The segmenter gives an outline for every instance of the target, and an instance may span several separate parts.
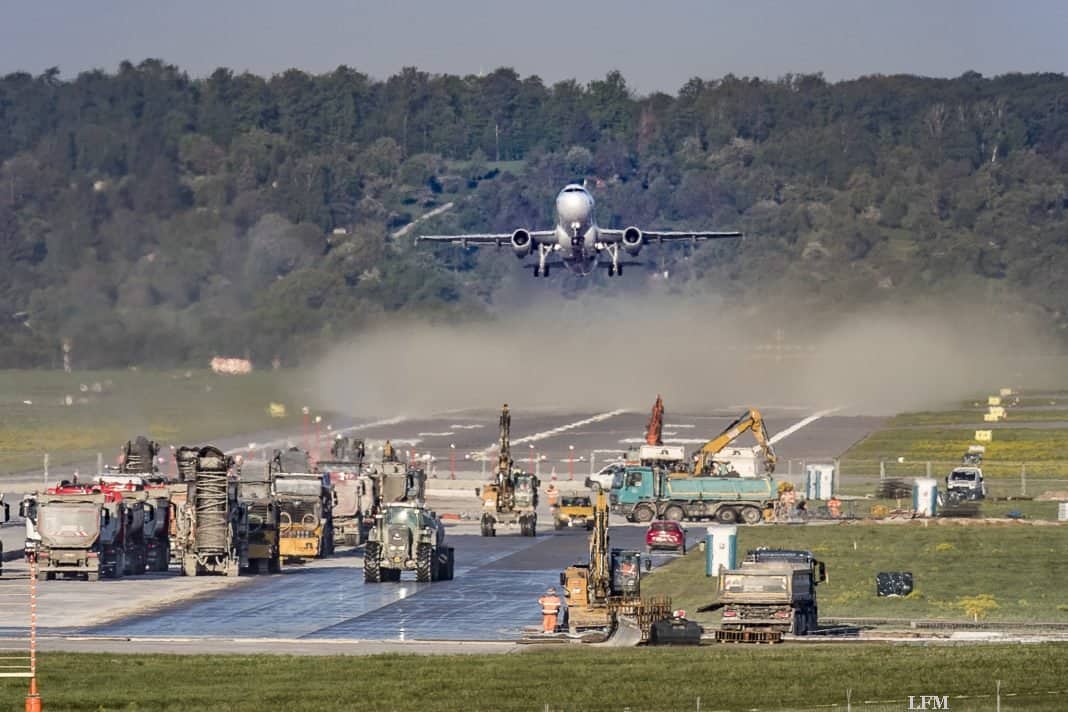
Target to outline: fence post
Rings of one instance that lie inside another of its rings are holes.
[[[932,475],[932,465],[931,461],[926,461],[925,466],[925,476],[930,479]]]
[[[1027,492],[1026,483],[1026,463],[1021,463],[1021,496],[1026,496]]]
[[[793,473],[793,458],[789,458],[788,461],[787,467],[788,467],[787,471],[787,475],[788,477],[792,477]]]
[[[49,479],[49,454],[45,452],[43,459],[43,472],[44,484],[47,486]]]
[[[886,479],[886,473],[885,460],[880,460],[879,467],[879,477],[881,481]]]
[[[99,451],[97,454],[97,474],[98,476],[103,474],[103,454]]]

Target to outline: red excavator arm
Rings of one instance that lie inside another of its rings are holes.
[[[653,407],[650,419],[647,426],[646,441],[647,445],[663,445],[662,438],[662,432],[664,408],[661,396],[658,394],[656,401]]]

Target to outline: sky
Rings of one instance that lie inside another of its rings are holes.
[[[1015,72],[1068,72],[1068,4],[1057,0],[883,0],[751,0],[728,2],[721,0],[538,0],[526,3],[498,0],[404,1],[287,0],[147,2],[143,0],[98,0],[94,2],[50,2],[38,0],[0,0],[0,75],[22,70],[36,74],[57,65],[65,78],[89,69],[115,70],[121,60],[164,59],[198,78],[220,66],[268,76],[294,67],[313,73],[327,72],[343,64],[382,80],[408,65],[433,73],[476,74],[507,65],[524,76],[537,75],[549,84],[570,77],[586,83],[618,68],[636,93],[675,92],[692,77],[715,78],[728,74],[776,78],[788,73],[823,73],[829,81],[896,72],[951,78],[971,69],[987,76]]]

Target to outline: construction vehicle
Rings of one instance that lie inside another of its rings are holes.
[[[233,471],[241,464],[214,446],[205,446],[198,449],[192,479],[187,481],[187,499],[181,510],[181,523],[179,529],[184,538],[182,545],[182,574],[188,576],[215,574],[238,576],[241,568],[247,567],[247,510],[240,500],[237,474]]]
[[[365,539],[364,515],[370,511],[373,497],[373,485],[367,476],[362,474],[365,449],[364,440],[338,435],[332,445],[330,458],[316,462],[316,470],[328,476],[332,487],[333,495],[332,517],[334,542],[340,541],[349,546],[359,546]]]
[[[403,570],[415,571],[417,582],[429,582],[452,579],[454,572],[454,549],[444,544],[445,532],[442,521],[420,501],[388,502],[375,517],[375,525],[370,531],[364,550],[364,578],[366,583],[399,582]]]
[[[37,564],[38,577],[42,580],[52,580],[57,576],[78,575],[95,582],[102,575],[118,579],[128,572],[144,573],[143,560],[140,570],[132,570],[127,560],[129,523],[126,502],[119,492],[66,482],[23,500],[22,514],[33,526],[33,535],[27,538],[36,542],[34,554]]]
[[[626,517],[628,521],[647,522],[657,519],[676,521],[712,518],[727,524],[737,523],[756,524],[763,520],[764,510],[774,506],[777,497],[775,481],[770,477],[692,476],[649,467],[627,467],[622,488],[612,491],[612,510]]]
[[[695,453],[692,472],[695,477],[712,476],[716,475],[725,476],[758,477],[769,476],[773,473],[777,459],[766,430],[762,416],[758,410],[751,408],[732,422],[719,434],[707,442]],[[735,448],[727,452],[726,447],[743,434],[751,431],[757,442],[756,448]]]
[[[522,536],[536,537],[539,478],[516,467],[510,453],[510,413],[506,403],[502,409],[499,423],[498,464],[493,482],[475,490],[477,496],[482,499],[483,505],[480,526],[482,536],[496,536],[497,525],[518,525]]]
[[[640,592],[643,558],[639,551],[610,548],[608,501],[604,491],[595,494],[593,527],[590,534],[588,561],[571,565],[560,574],[560,583],[565,589],[568,629],[572,635],[584,630],[601,629],[613,637],[622,627],[626,631],[616,640],[616,644],[626,645],[639,643],[647,639],[653,623],[671,616],[671,603],[669,598],[641,599]],[[646,565],[652,564],[647,558]]]
[[[279,546],[281,557],[288,561],[300,561],[328,556],[334,552],[334,534],[332,516],[333,498],[329,476],[315,471],[306,452],[293,447],[283,451],[276,451],[269,465],[273,490],[279,509]]]
[[[169,482],[164,485],[170,496],[170,507],[168,528],[171,563],[182,567],[184,560],[184,547],[189,538],[189,533],[183,530],[189,520],[181,515],[188,499],[188,485],[195,477],[199,448],[183,446],[176,449],[174,455],[177,472],[177,482]]]
[[[0,524],[8,522],[10,518],[10,508],[8,504],[4,503],[4,493],[0,493]],[[2,576],[3,552],[3,542],[0,540],[0,576]]]
[[[776,642],[783,632],[802,635],[818,629],[818,610],[815,587],[826,580],[825,565],[814,558],[812,552],[806,551],[761,548],[749,551],[739,568],[719,572],[717,601],[697,609],[702,612],[722,609],[721,629],[716,632],[716,640],[750,642]]]
[[[985,446],[981,445],[970,445],[962,457],[961,464],[967,466],[981,467],[985,453]]]
[[[280,537],[280,510],[272,485],[272,474],[270,466],[261,468],[242,467],[239,476],[239,496],[247,512],[247,569],[249,573],[256,574],[265,572],[276,573],[281,572]]]
[[[946,479],[946,500],[952,503],[969,500],[984,500],[987,493],[982,470],[976,466],[961,466],[953,469]]]
[[[570,527],[585,527],[588,531],[593,529],[594,523],[594,507],[589,496],[566,496],[561,498],[560,503],[553,512],[554,520],[554,529],[559,530]]]
[[[170,562],[170,546],[169,529],[171,512],[169,488],[159,479],[152,483],[139,474],[126,474],[112,470],[94,478],[94,484],[105,490],[121,495],[127,503],[127,517],[129,521],[127,565],[131,569],[138,568],[137,574],[146,570],[160,572],[168,570]]]

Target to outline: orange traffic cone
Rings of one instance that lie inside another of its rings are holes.
[[[25,701],[25,712],[42,712],[42,703],[39,695],[37,689],[36,677],[31,677],[30,689]]]

